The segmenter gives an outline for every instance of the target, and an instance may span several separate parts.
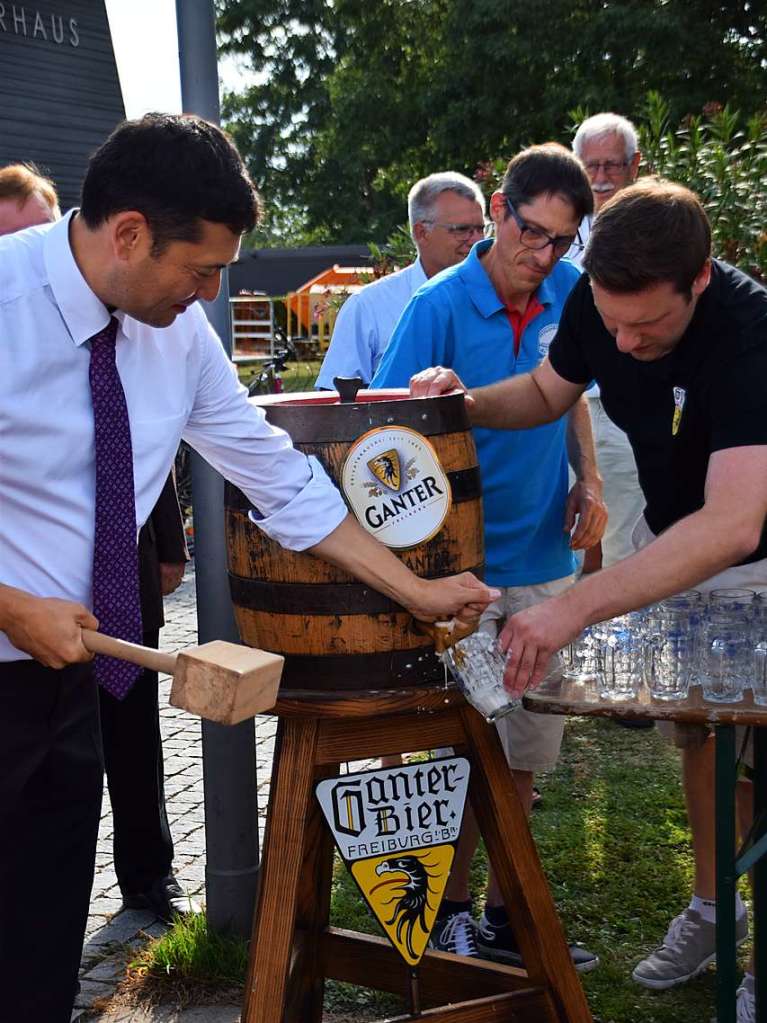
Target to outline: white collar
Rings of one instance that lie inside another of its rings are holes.
[[[43,244],[43,254],[49,283],[59,310],[73,342],[78,346],[89,340],[108,325],[111,313],[89,286],[75,260],[70,243],[69,233],[72,219],[77,210],[71,210],[47,231]],[[125,333],[131,318],[118,310],[115,314]]]

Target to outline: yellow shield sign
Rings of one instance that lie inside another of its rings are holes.
[[[420,960],[427,945],[449,875],[454,856],[454,848],[451,844],[410,852],[404,855],[378,857],[353,862],[350,867],[353,876],[370,908],[395,947],[410,965],[416,965]]]

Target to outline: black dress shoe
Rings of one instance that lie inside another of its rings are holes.
[[[130,909],[147,909],[152,911],[161,919],[166,922],[171,923],[174,917],[192,913],[197,914],[202,912],[202,908],[198,902],[182,889],[173,874],[154,882],[150,889],[144,892],[130,895],[123,894],[123,907]]]

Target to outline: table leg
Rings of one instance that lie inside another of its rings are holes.
[[[736,883],[735,860],[735,728],[731,725],[717,725],[715,729],[716,739],[716,799],[715,803],[716,825],[716,890],[717,912],[716,940],[717,986],[717,1023],[735,1023],[736,959],[735,898]]]
[[[767,1009],[767,855],[763,853],[753,866],[753,954],[755,966],[756,994],[756,1020],[766,1019]],[[767,833],[767,727],[754,727],[754,823],[753,844],[760,842]]]

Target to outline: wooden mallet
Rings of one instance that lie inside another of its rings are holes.
[[[222,641],[215,641],[173,653],[169,653],[120,640],[92,630],[82,629],[82,642],[91,653],[103,654],[174,676],[169,700],[171,705],[215,722],[233,725],[271,708],[275,704],[285,657],[258,649]]]

